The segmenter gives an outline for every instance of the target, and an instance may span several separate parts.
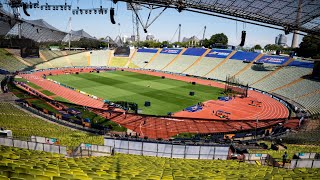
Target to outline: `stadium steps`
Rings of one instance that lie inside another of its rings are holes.
[[[272,90],[271,92],[270,90],[271,93],[278,90],[289,87],[303,80],[303,78],[300,78],[296,80],[291,82],[288,84],[286,84],[282,86]]]
[[[183,71],[181,72],[183,73],[192,67],[200,62],[211,50],[212,49],[207,49],[207,51],[199,57],[196,61]]]
[[[45,62],[47,62],[48,61],[46,57],[45,57],[41,51],[39,51],[39,53],[40,59],[41,59]]]
[[[69,56],[68,58],[68,54],[64,51],[61,52],[64,57],[68,63],[69,64],[72,66],[74,66],[71,62]]]
[[[28,66],[32,66],[33,65],[27,62],[21,57],[16,54],[17,53],[12,53],[11,49],[4,49],[11,54],[12,54],[12,56],[22,63]]]
[[[295,98],[296,99],[302,98],[313,95],[318,94],[320,93],[320,89],[318,90],[316,90],[305,94]]]
[[[55,67],[48,61],[48,60],[40,51],[39,53],[40,57],[44,62],[45,60],[46,65],[47,64],[53,68]],[[43,64],[44,64],[44,63],[43,62]]]
[[[251,62],[245,67],[241,70],[232,76],[234,77],[240,75],[252,66],[252,64],[262,57],[264,54],[260,53],[262,54],[260,54]]]
[[[238,51],[232,51],[228,56],[215,67],[206,74],[205,73],[204,77],[212,73],[213,72],[228,60]]]
[[[91,61],[90,56],[90,52],[87,52],[86,55],[88,63],[88,66],[90,66],[90,59]]]
[[[125,66],[126,68],[129,67],[130,63],[131,63],[133,58],[134,58],[137,53],[137,49],[135,49],[133,54]]]
[[[187,49],[188,48],[184,48],[174,59],[161,69],[162,70],[163,70],[172,64],[180,57],[181,57],[181,56]]]
[[[110,66],[111,64],[112,59],[114,56],[114,50],[110,50],[109,53],[109,55],[108,60],[106,64],[108,65],[106,66]]]
[[[144,68],[150,63],[153,61],[155,60],[153,59],[157,59],[156,58],[160,53],[162,50],[160,47],[157,52],[156,54],[155,52],[155,54],[150,60],[143,68]]]
[[[251,84],[251,86],[256,84],[257,83],[262,81],[273,75],[279,71],[284,67],[288,65],[289,64],[294,61],[294,58],[290,58],[288,61],[278,68],[265,76],[257,81]]]

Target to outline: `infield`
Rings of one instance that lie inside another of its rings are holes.
[[[168,112],[177,112],[182,110],[187,107],[197,104],[199,102],[203,102],[209,100],[216,100],[223,90],[219,88],[201,85],[193,85],[189,82],[185,82],[171,79],[163,79],[160,77],[152,76],[138,73],[123,71],[110,71],[112,72],[94,73],[89,73],[52,76],[49,78],[85,92],[110,101],[125,101],[137,103],[143,114],[163,115],[167,115]],[[144,101],[151,101],[151,107],[144,107]],[[196,96],[190,96],[188,92],[194,91]]]

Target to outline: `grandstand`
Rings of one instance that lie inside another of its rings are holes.
[[[180,48],[140,48],[132,50],[129,56],[128,45],[139,45],[139,27],[130,40],[121,35],[114,41],[108,36],[99,40],[82,29],[77,31],[71,30],[71,17],[68,23],[66,32],[58,29],[41,19],[29,20],[20,17],[21,8],[27,19],[28,13],[44,2],[35,3],[23,0],[22,3],[10,1],[4,5],[0,1],[0,39],[0,74],[1,87],[9,88],[9,93],[0,93],[0,180],[38,179],[43,180],[83,180],[122,179],[143,180],[228,179],[319,179],[320,169],[319,127],[320,101],[320,81],[311,75],[316,66],[313,61],[307,61],[286,56],[243,51],[245,29],[241,38],[241,45],[236,47],[215,42],[214,38],[205,39],[206,25],[201,40],[196,42],[196,36],[191,37],[192,42],[180,41],[181,25],[174,35],[179,31],[178,44],[169,44]],[[319,34],[319,14],[320,3],[310,0],[302,1],[269,1],[253,0],[208,1],[126,1],[134,11],[134,5],[139,4],[141,10],[149,6],[150,12],[145,26],[141,16],[146,13],[132,13],[132,23],[138,26],[139,22],[145,32],[149,31],[149,27],[167,8],[209,14],[235,20],[244,23],[243,29],[247,28],[245,23],[274,28],[289,33],[294,32],[293,43],[297,33]],[[44,4],[40,10],[72,10],[73,15],[82,15],[107,14],[106,8],[101,12],[104,5],[100,3],[100,9],[70,9],[75,6],[65,1],[65,6]],[[39,52],[40,58],[23,58],[19,48]],[[165,8],[154,20],[150,19],[152,10]],[[153,43],[143,42],[146,47],[163,47],[166,43]],[[114,5],[111,3],[110,16],[112,24],[118,24],[120,34],[120,23],[113,22]],[[287,165],[280,166],[284,152],[288,153]],[[81,51],[59,50],[58,46],[67,46]],[[126,52],[115,53],[117,46],[125,48]],[[308,130],[309,122],[316,125],[312,132]],[[14,137],[6,136],[6,130],[12,130]],[[237,83],[225,81],[228,76]],[[244,96],[239,91],[247,91]],[[229,92],[229,86],[234,87]]]
[[[187,69],[189,67],[202,55],[206,52],[206,49],[198,48],[188,48],[181,56],[176,59],[175,59],[168,64],[167,67],[166,67],[161,70],[171,72],[180,73]]]
[[[132,64],[128,64],[130,65],[128,66],[133,68],[138,67],[142,68],[147,65],[147,64],[158,51],[161,51],[158,49],[148,49],[144,48],[142,49],[138,49],[136,55],[132,58],[131,63]]]
[[[111,52],[108,50],[100,50],[96,51],[91,51],[90,54],[90,66],[107,66],[109,61]]]
[[[103,144],[103,138],[100,136],[94,135],[71,129],[48,122],[47,122],[42,119],[38,118],[34,115],[32,115],[21,110],[14,105],[10,103],[0,102],[1,113],[0,116],[0,123],[2,128],[12,130],[14,137],[19,138],[24,140],[28,140],[32,136],[38,136],[56,138],[60,140],[60,144],[67,146],[71,148],[73,147],[77,147],[80,143],[85,142],[95,144]]]
[[[165,49],[162,49],[159,55],[151,62],[147,64],[144,68],[147,69],[151,69],[160,70],[162,69],[168,64],[172,61],[180,54],[183,49],[169,49],[163,48]]]
[[[14,56],[4,49],[0,48],[0,65],[1,69],[7,70],[12,72],[24,69],[24,68],[29,67],[23,63],[14,57]]]
[[[96,157],[69,159],[63,158],[58,155],[35,151],[31,151],[1,146],[1,151],[7,159],[0,160],[3,170],[0,170],[2,179],[10,178],[35,179],[79,179],[88,180],[95,179],[99,180],[106,179],[132,179],[136,180],[141,179],[219,179],[233,178],[240,179],[258,179],[267,178],[271,179],[288,178],[317,178],[318,169],[302,169],[288,170],[244,163],[240,163],[233,161],[211,160],[195,160],[169,159],[132,155],[119,154],[109,157]]]

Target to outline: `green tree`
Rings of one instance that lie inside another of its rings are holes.
[[[281,50],[284,48],[282,46],[274,44],[267,44],[264,48],[264,49],[269,50]]]
[[[220,34],[216,34],[212,35],[209,41],[211,46],[212,43],[213,44],[218,44],[227,45],[228,43],[228,37],[223,33],[218,33]]]
[[[261,45],[258,44],[254,46],[253,49],[260,50],[262,49]]]
[[[307,35],[306,37],[305,35],[301,42],[297,51],[298,56],[307,57],[305,58],[310,57],[316,59],[320,58],[320,37],[315,35]]]

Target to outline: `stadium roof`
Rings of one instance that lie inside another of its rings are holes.
[[[72,30],[70,31],[71,37],[71,39],[69,38],[70,36],[69,34],[66,35],[63,40],[65,42],[69,41],[69,39],[72,41],[78,41],[83,38],[92,39],[92,40],[95,39],[97,39],[93,37],[82,29],[77,31]]]
[[[298,30],[303,32],[320,35],[320,0],[169,0],[171,1],[165,0],[121,0],[119,1],[130,2],[140,4],[156,5],[164,7],[175,8],[179,10],[184,10],[202,13],[241,21],[241,19],[254,23],[257,22],[262,25],[266,24],[274,26],[279,26],[288,31]]]

